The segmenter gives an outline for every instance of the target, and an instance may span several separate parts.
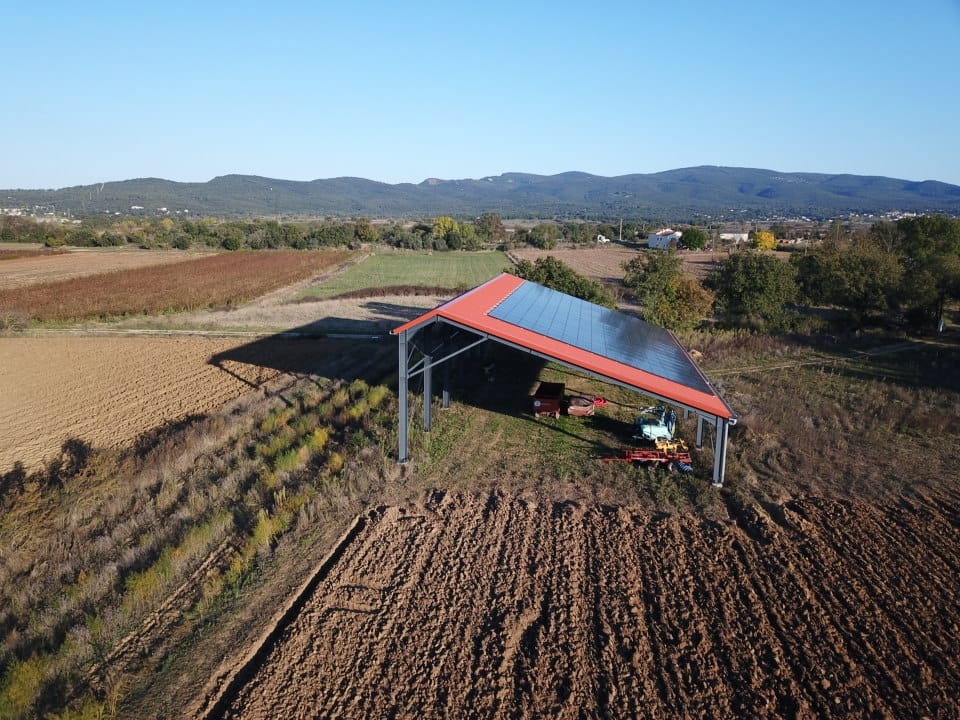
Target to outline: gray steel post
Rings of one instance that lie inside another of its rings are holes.
[[[425,432],[430,432],[432,428],[432,357],[427,354],[424,358],[423,387],[423,423]]]
[[[408,459],[408,425],[409,421],[408,414],[408,352],[407,348],[408,342],[407,330],[399,333],[399,362],[398,385],[399,422],[398,439],[398,461],[404,464]]]
[[[703,416],[698,414],[697,417],[696,444],[697,449],[702,448],[703,444],[703,429],[704,427]]]
[[[729,424],[724,418],[716,416],[715,451],[713,477],[713,485],[720,488],[723,484],[725,471],[727,443]]]

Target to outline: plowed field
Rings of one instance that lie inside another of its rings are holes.
[[[501,495],[482,497],[435,494],[429,503],[383,508],[362,517],[252,661],[241,669],[208,716],[225,718],[384,717],[460,718],[705,717],[958,717],[960,678],[960,536],[957,499],[912,500],[884,506],[856,502],[801,499],[764,509],[731,510],[730,520],[709,520],[690,514],[662,515],[637,507],[532,500]]]
[[[306,341],[284,340],[250,344],[249,340],[195,337],[125,337],[96,337],[0,338],[0,473],[20,461],[32,470],[45,458],[55,455],[66,438],[77,438],[95,446],[116,447],[128,444],[142,433],[164,423],[211,410],[280,374],[279,368],[306,369],[317,363],[316,346]],[[219,364],[210,364],[217,355],[225,357]],[[236,359],[229,358],[234,349]]]
[[[0,266],[0,290],[104,273],[178,262],[194,259],[210,253],[161,251],[99,249],[72,251],[60,254],[43,255],[5,260]]]

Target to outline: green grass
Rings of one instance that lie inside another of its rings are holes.
[[[325,299],[349,292],[389,286],[430,286],[469,289],[497,275],[511,265],[508,259],[502,252],[453,252],[429,254],[425,253],[391,253],[374,255],[343,273],[320,284],[309,287],[300,297]]]

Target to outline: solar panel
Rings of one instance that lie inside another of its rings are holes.
[[[488,314],[494,318],[625,364],[711,395],[715,394],[669,332],[641,320],[526,281]]]

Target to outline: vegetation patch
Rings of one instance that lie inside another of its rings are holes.
[[[389,253],[377,254],[339,275],[307,289],[301,297],[312,299],[328,299],[352,293],[364,293],[381,288],[405,286],[410,287],[430,286],[465,290],[485,282],[510,266],[510,262],[504,253],[491,251],[470,253]]]

